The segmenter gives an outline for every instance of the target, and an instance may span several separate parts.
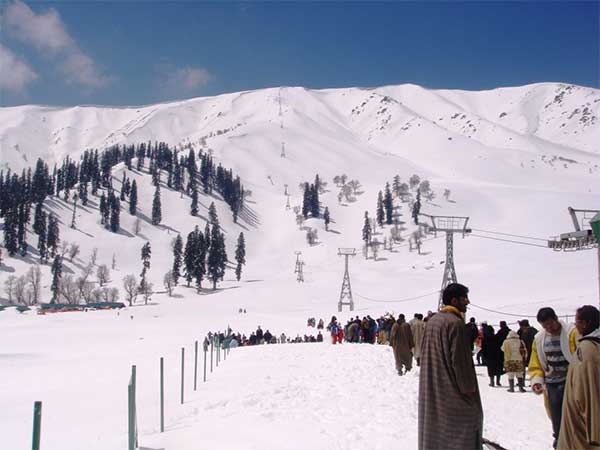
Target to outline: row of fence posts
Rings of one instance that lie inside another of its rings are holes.
[[[128,385],[128,450],[135,450],[138,446],[138,438],[136,392],[136,366],[132,364],[131,373]],[[215,354],[214,358],[217,368],[221,358],[221,343],[218,336],[216,335],[209,341],[206,337],[203,343],[203,350],[204,354],[203,363],[203,382],[207,382],[207,354],[210,345],[210,373],[213,373],[213,353]],[[33,419],[32,450],[40,450],[41,435],[42,401],[34,401]],[[164,358],[160,357],[160,431],[164,433]],[[181,347],[181,394],[180,403],[184,404],[184,392],[185,348]],[[194,377],[193,390],[197,391],[198,357],[198,341],[196,340],[194,346]],[[226,356],[230,349],[227,343],[223,350],[223,359],[226,360]]]
[[[216,334],[210,341],[205,338],[203,345],[203,382],[207,382],[207,368],[208,360],[207,355],[210,346],[210,364],[209,369],[211,374],[213,371],[213,360],[217,368],[221,359],[221,342]],[[164,358],[160,357],[160,431],[164,433]],[[181,347],[181,369],[180,392],[180,403],[183,404],[185,400],[184,394],[185,392],[185,348]],[[194,344],[194,373],[193,390],[197,391],[198,371],[198,341],[196,340]],[[134,421],[135,426],[135,430],[129,429],[129,441],[130,445],[129,450],[134,450],[137,446],[137,425]],[[229,346],[225,340],[225,346],[223,349],[223,359],[226,360],[226,356],[230,350]],[[130,403],[130,421],[132,415],[135,419],[135,397],[132,406]],[[135,366],[132,366],[132,371],[134,382],[134,386],[133,391],[135,396]],[[135,446],[131,447],[131,442],[135,442]]]

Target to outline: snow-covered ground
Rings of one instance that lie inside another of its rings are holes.
[[[23,318],[9,312],[9,324],[3,323],[5,349],[16,347],[13,336],[29,335],[30,345],[20,345],[20,353],[2,352],[2,382],[3,403],[13,407],[2,409],[0,420],[5,448],[20,449],[29,446],[32,401],[43,398],[42,448],[99,450],[126,448],[126,399],[130,364],[136,364],[138,410],[139,446],[149,449],[182,450],[203,448],[224,449],[361,449],[407,449],[416,447],[418,367],[402,378],[396,375],[391,347],[365,344],[346,344],[334,346],[329,343],[270,345],[232,349],[228,357],[216,368],[216,355],[212,374],[207,368],[207,383],[202,382],[203,353],[199,354],[197,391],[193,390],[193,338],[201,337],[204,330],[194,327],[194,314],[181,308],[159,305],[125,311],[35,317],[28,328],[23,330]],[[485,418],[483,435],[511,449],[551,448],[551,429],[541,399],[530,392],[509,394],[505,388],[488,388],[485,368],[478,368]],[[160,434],[159,395],[159,358],[165,357],[165,432]],[[183,345],[186,351],[184,404],[180,405],[180,349]],[[240,316],[238,323],[252,329],[256,316],[250,313]],[[298,332],[314,333],[314,329],[296,325]],[[282,321],[272,332],[292,327]],[[172,332],[175,323],[180,334]]]
[[[77,276],[97,246],[99,264],[110,265],[113,253],[117,263],[109,284],[120,288],[123,275],[141,273],[140,249],[147,240],[153,244],[149,279],[160,289],[163,275],[172,266],[171,242],[178,232],[185,238],[196,224],[203,230],[209,203],[215,201],[231,259],[239,232],[246,234],[248,260],[240,283],[229,270],[217,291],[196,292],[180,284],[173,297],[155,293],[150,305],[139,304],[121,311],[96,311],[39,316],[33,310],[20,315],[11,308],[0,313],[0,449],[17,450],[29,446],[33,401],[44,401],[42,437],[43,449],[110,450],[126,446],[126,387],[131,363],[138,366],[140,444],[152,448],[352,448],[414,448],[416,436],[416,374],[400,379],[394,375],[392,357],[387,348],[366,346],[292,345],[236,350],[217,372],[182,406],[178,406],[179,349],[185,345],[189,388],[193,342],[228,325],[248,335],[257,326],[290,336],[307,333],[306,317],[329,318],[336,313],[344,266],[337,247],[360,247],[364,211],[374,216],[377,194],[398,173],[404,182],[414,173],[429,180],[438,197],[423,204],[422,213],[469,216],[472,236],[454,238],[457,278],[471,288],[471,316],[494,323],[534,315],[541,306],[552,305],[560,315],[574,314],[576,306],[598,302],[596,251],[561,253],[546,249],[544,239],[574,229],[566,208],[599,209],[600,133],[600,92],[595,89],[547,83],[482,92],[434,91],[412,85],[316,91],[299,88],[277,88],[136,108],[58,108],[34,106],[0,108],[0,166],[20,170],[33,164],[38,156],[52,164],[68,154],[76,158],[85,149],[120,143],[159,141],[211,150],[216,160],[239,174],[245,187],[253,192],[238,224],[233,223],[227,206],[220,199],[201,195],[200,217],[189,216],[190,198],[162,188],[163,222],[156,228],[146,220],[138,237],[124,202],[119,235],[100,226],[96,198],[78,212],[76,229],[69,229],[71,207],[61,199],[48,200],[45,207],[59,216],[63,241],[80,243],[82,253],[64,269]],[[360,253],[349,262],[356,310],[352,315],[425,312],[435,309],[445,261],[445,242],[441,235],[426,239],[420,256],[401,245],[367,260]],[[511,395],[482,383],[487,436],[512,448],[545,448],[550,442],[549,424],[540,399],[529,394]],[[319,200],[331,211],[330,231],[325,231],[322,220],[310,219],[303,225],[318,229],[318,245],[309,246],[292,210],[285,210],[287,183],[292,207],[301,203],[300,182],[313,181],[316,173],[329,184]],[[164,355],[167,372],[167,433],[158,436],[158,360]],[[345,173],[363,185],[355,201],[338,203],[333,177]],[[153,191],[148,173],[126,172],[138,182],[140,214],[149,218]],[[23,275],[37,258],[6,258],[0,270],[0,288],[9,275]],[[305,282],[296,283],[294,251],[302,251]],[[49,301],[50,269],[44,265],[42,301]],[[414,229],[407,206],[402,205],[406,236]],[[117,191],[125,167],[113,169]],[[445,188],[451,190],[450,202],[441,196]],[[497,238],[519,241],[537,246],[503,242]],[[280,158],[281,142],[285,142],[286,158]],[[389,236],[389,226],[377,238]]]

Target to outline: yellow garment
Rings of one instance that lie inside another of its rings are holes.
[[[456,315],[462,319],[463,320],[464,320],[463,316],[459,310],[455,307],[450,305],[447,305],[443,307],[442,306],[441,311],[443,311],[450,312]]]
[[[531,384],[532,386],[537,383],[543,384],[545,377],[545,373],[540,361],[537,350],[537,345],[536,343],[537,339],[534,339],[532,346],[532,352],[528,368]],[[569,349],[572,355],[575,354],[577,347],[577,343],[578,333],[576,328],[573,328],[569,333]],[[551,418],[548,400],[547,393],[544,389],[544,403],[548,417]],[[562,326],[566,326],[563,323]]]
[[[536,378],[543,380],[545,377],[545,373],[540,362],[537,349],[536,339],[533,340],[532,347],[532,352],[531,357],[528,368],[529,375],[533,385],[535,383],[534,380]],[[577,344],[577,331],[574,327],[569,334],[569,348],[572,355],[576,352]]]

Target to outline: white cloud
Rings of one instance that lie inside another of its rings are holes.
[[[45,13],[37,15],[24,3],[18,0],[6,6],[3,18],[3,23],[9,33],[13,36],[21,40],[34,46],[39,50],[50,50],[57,51],[74,45],[73,39],[68,34],[61,20],[59,15],[54,9],[50,9]]]
[[[0,90],[5,89],[10,92],[19,93],[23,91],[27,85],[38,78],[38,76],[25,61],[17,56],[9,49],[1,44],[0,45]]]
[[[17,0],[5,7],[1,22],[2,26],[8,34],[21,41],[34,47],[44,55],[55,61],[60,71],[64,73],[66,80],[92,89],[108,83],[109,78],[103,75],[92,58],[83,52],[78,46],[74,39],[70,36],[57,11],[51,8],[45,13],[36,14],[31,8],[21,1]]]
[[[164,85],[169,91],[176,92],[190,92],[198,88],[205,86],[213,77],[206,69],[189,67],[181,68],[176,68],[168,67],[163,69]]]

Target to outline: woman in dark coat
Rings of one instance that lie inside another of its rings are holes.
[[[501,386],[500,381],[500,377],[503,373],[503,354],[501,350],[501,340],[496,334],[495,336],[493,327],[488,325],[484,331],[482,346],[483,357],[486,363],[488,375],[490,379],[490,386],[494,388],[494,377],[495,377],[497,386]]]

